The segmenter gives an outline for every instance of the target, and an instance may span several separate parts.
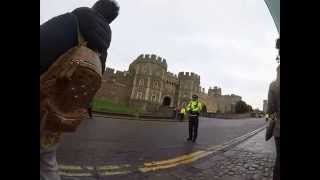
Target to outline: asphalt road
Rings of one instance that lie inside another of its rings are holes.
[[[227,120],[210,118],[200,118],[197,143],[185,142],[188,135],[188,124],[185,122],[174,122],[146,121],[119,119],[115,119],[99,117],[94,117],[96,118],[85,121],[80,127],[76,133],[69,134],[65,134],[57,152],[58,164],[71,165],[90,166],[111,165],[124,164],[137,165],[146,162],[172,158],[176,156],[189,153],[206,148],[213,145],[218,145],[234,138],[238,137],[263,126],[265,122],[264,118],[256,119],[252,118],[246,119]]]

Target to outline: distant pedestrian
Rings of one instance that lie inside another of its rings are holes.
[[[180,114],[180,121],[183,121],[184,120],[186,111],[184,107],[182,107],[179,114]]]
[[[91,118],[93,118],[92,114],[93,102],[94,101],[91,101],[88,106],[88,110],[89,118],[93,119]]]
[[[198,130],[199,120],[199,116],[202,109],[202,105],[201,102],[198,101],[198,96],[193,94],[192,99],[188,104],[186,108],[187,112],[188,112],[189,122],[189,136],[187,140],[188,141],[190,141],[195,142],[197,138]]]

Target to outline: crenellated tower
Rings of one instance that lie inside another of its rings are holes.
[[[199,94],[201,93],[200,80],[200,76],[192,72],[179,72],[178,76],[179,80],[179,87],[178,100],[177,105],[180,107],[185,105],[191,98],[193,94]]]

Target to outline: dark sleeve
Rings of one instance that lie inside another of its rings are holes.
[[[69,13],[67,13],[53,18],[41,25],[40,26],[40,75],[48,69],[51,64],[53,64],[56,59],[62,54],[69,49],[77,45],[77,24],[76,17]]]
[[[102,54],[109,48],[111,40],[111,30],[109,26],[105,21],[102,16],[91,9],[89,8],[77,8],[71,13],[75,15],[76,15],[79,23],[80,32],[81,32],[85,40],[88,41],[88,47]]]
[[[106,66],[106,62],[107,56],[108,54],[106,50],[105,52],[101,54],[100,59],[100,60],[102,64],[102,73],[104,73]]]

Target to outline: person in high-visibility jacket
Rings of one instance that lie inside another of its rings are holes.
[[[187,112],[188,112],[189,120],[189,138],[186,140],[189,141],[195,142],[197,137],[198,130],[199,118],[200,113],[202,109],[202,105],[201,102],[198,101],[198,96],[193,94],[192,99],[188,104],[186,108]]]

